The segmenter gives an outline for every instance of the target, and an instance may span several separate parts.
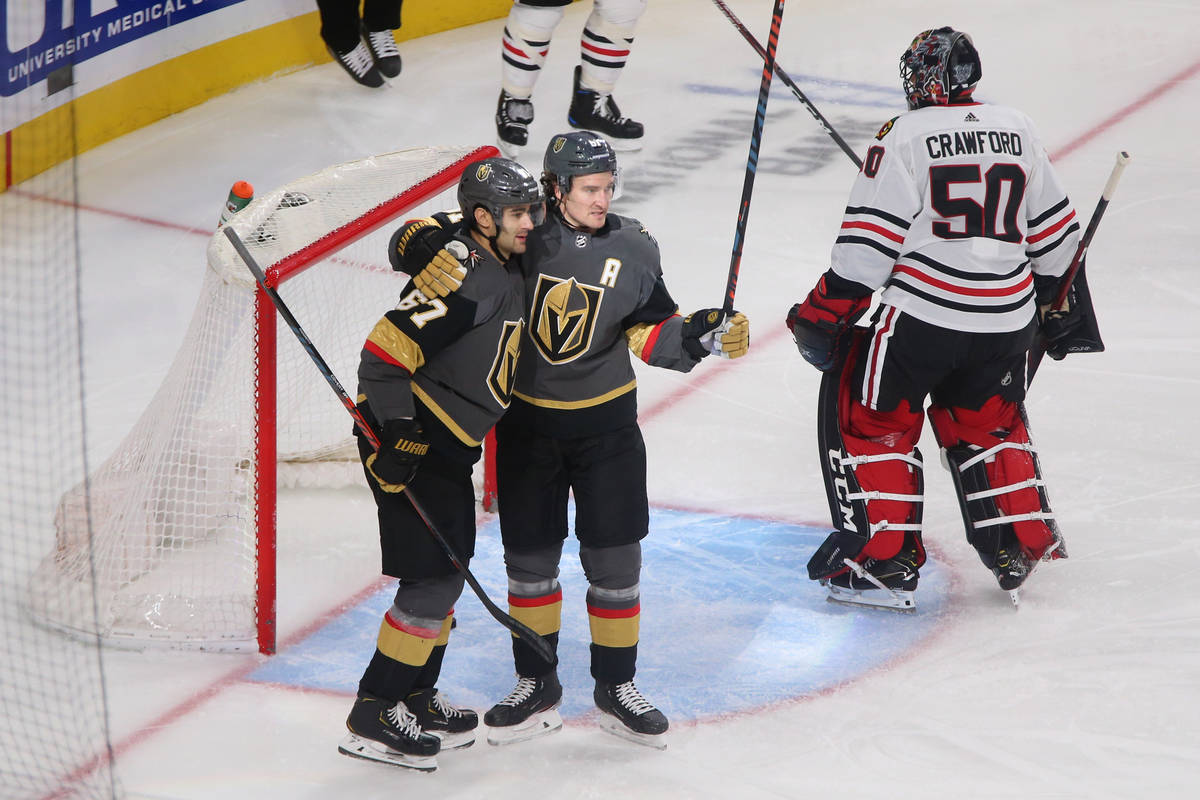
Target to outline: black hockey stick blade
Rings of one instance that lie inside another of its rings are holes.
[[[330,368],[278,293],[269,283],[264,272],[231,226],[225,226],[223,231],[235,250],[254,276],[259,286],[269,298],[338,398],[354,420],[356,426],[376,451],[380,446],[380,440]],[[530,628],[503,611],[492,601],[426,512],[411,490],[406,490],[404,494],[430,533],[455,568],[460,573],[494,619],[528,644],[551,667],[558,665],[555,651],[545,639]]]

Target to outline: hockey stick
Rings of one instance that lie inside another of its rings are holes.
[[[352,418],[356,426],[375,450],[380,448],[380,439],[371,427],[275,289],[269,285],[265,274],[231,226],[222,229],[232,245],[254,276],[259,286],[269,298]],[[557,665],[557,658],[553,648],[537,633],[496,606],[439,530],[410,489],[403,491],[417,514],[457,571],[462,575],[493,618],[536,651],[539,656],[551,666]]]
[[[1070,264],[1062,278],[1051,306],[1051,311],[1061,310],[1084,260],[1099,223],[1109,203],[1117,183],[1130,159],[1128,152],[1121,151],[1117,153],[1116,161]],[[1028,361],[1027,382],[1031,382],[1046,352],[1046,340],[1039,336],[1037,344],[1030,352]]]
[[[803,104],[817,123],[855,164],[857,168],[862,168],[862,161],[847,143],[779,65],[775,63],[774,72],[792,92],[797,99]],[[713,0],[714,4],[739,31],[761,57],[766,58],[767,54],[759,42],[722,0]]]
[[[736,227],[723,307],[727,315],[732,314],[744,239],[757,165],[758,155],[765,119],[766,107],[775,66],[775,57],[785,0],[775,0],[767,48],[764,54],[764,65],[755,117],[750,140],[750,147]]]

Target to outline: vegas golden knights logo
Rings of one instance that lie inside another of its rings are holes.
[[[573,278],[565,280],[544,275],[539,275],[533,301],[531,319],[531,336],[540,353],[548,362],[557,364],[569,362],[586,352],[590,345],[604,292],[602,288],[579,283]]]
[[[506,321],[498,343],[496,356],[488,376],[488,386],[493,396],[502,408],[508,408],[514,387],[514,378],[519,355],[524,324],[524,320]]]

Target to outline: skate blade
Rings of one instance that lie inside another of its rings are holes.
[[[438,737],[441,741],[441,751],[464,749],[473,746],[476,740],[476,735],[477,729],[459,732],[446,732],[426,729],[426,731]]]
[[[630,730],[617,718],[601,710],[598,722],[601,729],[619,738],[658,750],[666,750],[668,745],[667,734],[645,734]]]
[[[343,754],[355,758],[383,763],[424,772],[433,772],[438,768],[436,756],[414,756],[394,751],[379,743],[349,733],[338,746],[338,751]]]
[[[526,741],[549,735],[561,729],[563,724],[560,714],[555,707],[532,715],[522,723],[510,726],[488,728],[487,739],[489,745],[500,746]]]
[[[915,613],[916,609],[914,592],[901,590],[887,591],[878,589],[862,590],[852,590],[828,584],[829,595],[826,600],[836,604],[854,607],[876,608],[904,613]]]

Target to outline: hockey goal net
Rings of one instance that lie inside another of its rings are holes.
[[[201,295],[183,343],[162,385],[127,437],[88,479],[64,495],[55,514],[56,546],[36,570],[29,596],[30,609],[39,620],[66,631],[100,636],[107,642],[140,648],[153,643],[210,649],[275,651],[276,490],[279,485],[330,486],[364,481],[351,434],[353,422],[286,325],[277,325],[275,309],[223,234],[211,238]],[[467,163],[498,154],[495,148],[431,147],[405,150],[331,167],[259,196],[229,221],[344,387],[353,392],[361,344],[378,318],[396,302],[407,277],[391,269],[386,254],[388,238],[400,220],[457,204],[452,190]],[[71,595],[94,572],[99,600],[98,631],[67,611],[80,606]]]

